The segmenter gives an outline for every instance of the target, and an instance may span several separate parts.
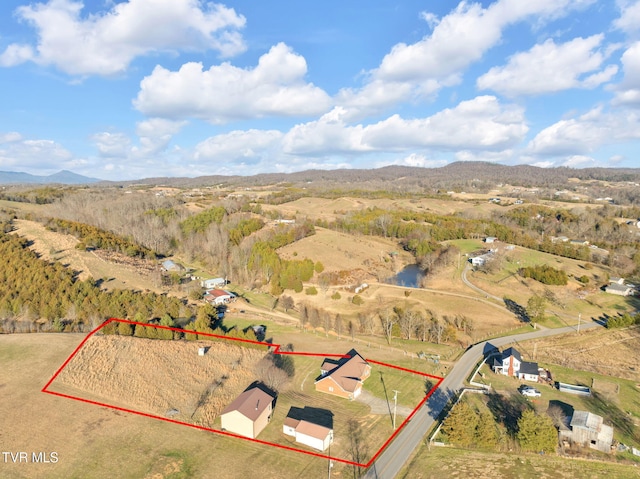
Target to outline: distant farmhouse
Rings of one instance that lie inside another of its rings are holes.
[[[474,266],[482,266],[493,259],[493,252],[489,252],[475,257],[470,257],[469,262]]]
[[[213,289],[206,292],[203,298],[206,301],[215,305],[221,305],[229,303],[236,299],[236,295],[233,293],[225,290],[217,289]]]
[[[608,293],[623,296],[628,296],[633,295],[635,291],[634,287],[624,284],[624,278],[612,277],[609,285],[605,286],[604,291]]]
[[[602,417],[587,411],[575,411],[570,422],[570,430],[560,428],[559,435],[560,440],[568,441],[571,443],[580,445],[584,447],[589,447],[610,454],[613,441],[613,427],[603,424],[603,419]]]
[[[275,397],[268,393],[262,388],[256,386],[246,390],[242,393],[221,412],[221,426],[223,431],[227,431],[254,439],[267,426],[271,419]]]
[[[201,286],[207,289],[221,288],[227,285],[227,280],[224,278],[219,277],[219,278],[206,279],[206,280],[201,281]]]
[[[532,381],[537,382],[539,378],[539,368],[537,362],[531,362],[523,361],[519,352],[515,348],[511,347],[502,352],[500,356],[494,358],[493,369],[495,373],[514,377],[528,381]]]
[[[368,362],[353,349],[347,353],[348,358],[344,358],[337,360],[326,358],[321,366],[321,375],[315,382],[315,390],[352,400],[358,397],[361,394],[363,382],[370,376],[371,371],[371,367]]]
[[[171,260],[165,260],[162,264],[162,269],[167,272],[181,272],[185,271],[185,269],[182,265]]]

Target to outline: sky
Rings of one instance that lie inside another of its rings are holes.
[[[312,2],[236,0],[224,4],[198,0],[1,0],[0,5],[0,170],[45,175],[64,169],[100,179],[126,180],[163,176],[240,175],[313,169],[376,168],[388,165],[439,167],[455,161],[489,161],[507,165],[528,164],[544,167],[640,167],[640,0],[503,0],[474,2],[361,0]]]

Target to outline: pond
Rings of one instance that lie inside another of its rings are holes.
[[[400,286],[409,287],[415,288],[420,287],[420,282],[423,276],[423,273],[418,264],[411,264],[406,266],[399,272],[395,275],[387,279],[385,282],[396,285]]]

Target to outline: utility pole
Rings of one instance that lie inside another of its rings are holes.
[[[330,459],[328,461],[328,479],[332,478],[331,477],[331,470],[333,467],[333,461]],[[330,454],[330,451],[331,444],[333,441],[333,431],[331,431],[330,434],[331,434],[330,439],[328,453],[330,458],[331,452]]]
[[[395,431],[396,427],[396,421],[397,401],[397,396],[399,392],[400,391],[394,390],[393,389],[394,395],[394,405],[393,424],[393,428]]]

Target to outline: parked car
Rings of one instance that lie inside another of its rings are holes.
[[[532,387],[527,387],[525,388],[524,388],[520,391],[522,395],[529,397],[540,397],[542,393],[538,390]]]

